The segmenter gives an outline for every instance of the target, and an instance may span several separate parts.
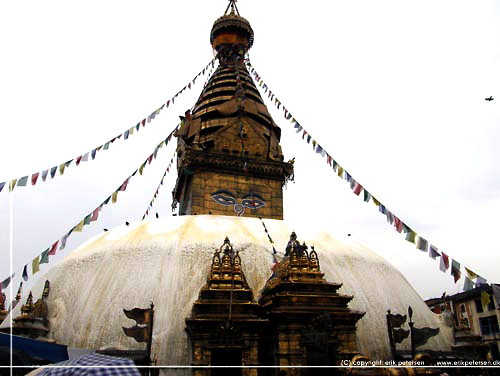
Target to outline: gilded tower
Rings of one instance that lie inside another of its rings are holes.
[[[207,83],[194,107],[186,113],[180,128],[175,134],[178,139],[178,178],[173,193],[174,205],[179,204],[179,215],[212,214],[283,219],[283,184],[293,176],[293,163],[284,162],[280,144],[280,128],[275,124],[245,66],[245,57],[253,42],[254,34],[249,22],[239,15],[235,2],[231,0],[223,16],[216,20],[211,31],[210,40],[219,62],[218,67]]]

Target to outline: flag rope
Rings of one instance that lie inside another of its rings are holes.
[[[332,167],[333,171],[337,173],[338,177],[349,182],[354,194],[359,196],[363,191],[363,200],[368,203],[371,200],[382,214],[386,216],[387,222],[394,226],[398,233],[404,232],[406,240],[415,244],[416,248],[429,254],[432,259],[440,258],[440,270],[445,272],[449,269],[451,263],[451,274],[456,284],[461,277],[461,267],[463,265],[443,252],[439,252],[437,247],[431,244],[422,236],[412,229],[383,204],[379,201],[364,187],[356,180],[329,154],[291,114],[272,91],[253,67],[247,57],[245,61],[251,76],[253,75],[257,86],[261,88],[267,96],[268,100],[279,110],[283,110],[285,119],[293,123],[297,134],[302,132],[302,138],[308,144],[312,143],[313,150],[324,158],[325,156],[328,165]],[[464,266],[466,273],[464,285],[464,291],[473,288],[472,280],[475,279],[476,286],[487,283],[486,279]]]
[[[117,202],[118,192],[125,191],[129,181],[139,172],[141,176],[145,167],[152,162],[153,156],[156,160],[157,151],[164,145],[166,146],[171,139],[172,135],[176,132],[179,127],[179,123],[170,134],[156,146],[153,153],[146,159],[144,163],[125,179],[123,183],[96,208],[87,215],[80,222],[74,226],[61,238],[54,243],[39,255],[34,258],[31,263],[32,267],[32,276],[40,271],[40,264],[49,263],[49,256],[52,256],[56,254],[57,250],[63,250],[66,245],[66,241],[73,232],[82,232],[85,225],[89,225],[98,220],[99,214],[103,207],[111,201],[113,204]],[[28,270],[28,263],[23,266],[22,278],[25,282],[29,279]],[[11,283],[13,277],[17,272],[3,280],[1,284],[4,289]]]
[[[205,73],[211,65],[212,67],[209,74],[210,75],[215,64],[215,59],[212,59],[194,78],[170,99],[159,107],[149,115],[135,125],[128,129],[96,148],[77,157],[55,166],[35,173],[18,178],[8,180],[4,182],[0,182],[0,193],[8,182],[8,191],[12,192],[15,187],[24,187],[29,186],[30,175],[31,177],[31,186],[35,186],[40,177],[43,182],[47,181],[48,175],[52,180],[56,175],[58,169],[60,175],[63,175],[65,170],[75,161],[75,165],[78,166],[81,162],[85,162],[89,161],[89,156],[93,161],[96,157],[98,152],[102,150],[108,150],[112,143],[119,139],[123,136],[123,140],[126,140],[136,132],[140,130],[141,124],[144,128],[148,122],[149,123],[156,118],[165,107],[168,108],[170,103],[174,104],[176,98],[187,89],[190,89],[195,83],[197,78],[201,75],[205,75]]]

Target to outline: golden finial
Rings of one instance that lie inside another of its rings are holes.
[[[15,298],[16,301],[20,301],[22,296],[22,287],[23,283],[22,280],[18,289],[18,291]]]
[[[32,293],[30,290],[26,303],[21,307],[21,311],[23,314],[27,314],[31,312],[33,309],[33,304],[32,299],[33,301]]]

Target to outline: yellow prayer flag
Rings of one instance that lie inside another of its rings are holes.
[[[343,174],[344,170],[339,164],[338,168],[338,172],[337,175],[341,178],[343,178]]]
[[[144,167],[145,167],[146,163],[145,161],[140,167],[139,169],[139,173],[142,175]]]
[[[39,256],[37,256],[34,260],[33,258],[32,265],[32,274],[34,274],[38,272],[39,270]]]
[[[59,168],[60,175],[63,175],[65,167],[65,163],[64,163],[60,165]]]
[[[82,221],[78,223],[78,224],[74,229],[73,231],[76,232],[82,232],[84,224],[84,220],[82,220]]]
[[[118,191],[114,191],[116,192],[113,192],[112,197],[112,203],[116,203],[117,199]]]
[[[472,271],[466,267],[465,268],[466,272],[468,276],[471,280],[477,278],[477,274]]]
[[[16,185],[17,179],[13,179],[10,183],[9,188],[9,192],[12,192],[14,188]]]
[[[372,196],[372,199],[374,203],[376,206],[380,206],[381,205],[379,201]]]
[[[490,302],[490,296],[486,291],[482,291],[481,294],[481,300],[483,307],[486,307]]]

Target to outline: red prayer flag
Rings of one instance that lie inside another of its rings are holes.
[[[35,185],[39,175],[38,171],[36,174],[35,172],[32,176],[32,180],[31,178],[32,184],[33,185]]]
[[[146,123],[146,119],[143,119],[141,123],[142,123],[142,124],[144,127]]]
[[[93,211],[92,216],[90,220],[92,222],[97,220],[98,219],[99,209],[100,208],[97,208]]]
[[[57,246],[59,242],[60,241],[56,241],[52,246],[49,252],[48,251],[48,255],[55,255],[56,253]]]
[[[353,190],[353,193],[357,195],[359,195],[361,193],[362,187],[359,183],[356,182],[355,186]]]
[[[82,158],[82,156],[80,156],[76,158],[76,165],[78,166],[79,165]]]
[[[446,271],[449,267],[449,260],[448,255],[447,255],[443,252],[441,252],[441,256],[440,269],[441,271],[446,272]]]
[[[120,191],[125,191],[128,184],[128,182],[130,178],[130,177],[126,179],[120,188]]]
[[[166,103],[166,106],[168,109],[170,101],[169,99]]]
[[[302,137],[303,141],[305,137],[305,136],[307,133],[304,129]]]
[[[153,155],[152,153],[148,159],[148,164],[150,164],[152,160],[153,156]]]
[[[394,225],[396,229],[399,233],[401,233],[403,229],[403,224],[401,220],[395,216],[394,217]]]

